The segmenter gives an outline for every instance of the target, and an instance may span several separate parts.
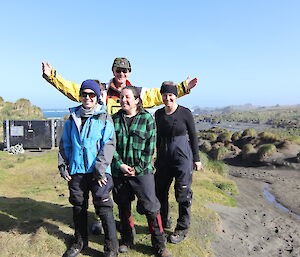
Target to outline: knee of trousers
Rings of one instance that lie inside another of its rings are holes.
[[[108,194],[106,197],[97,198],[93,200],[93,202],[96,210],[97,209],[98,209],[102,207],[111,207],[111,208],[113,207],[113,203],[111,198]]]
[[[177,185],[175,188],[175,196],[176,200],[178,203],[187,202],[191,202],[193,193],[190,187],[186,185]]]
[[[88,199],[83,198],[85,197],[73,195],[69,197],[69,202],[75,207],[79,207],[84,209],[88,209]]]
[[[150,212],[146,212],[145,214],[147,218],[151,220],[154,220],[158,217],[156,216],[160,213],[159,209],[158,211]]]

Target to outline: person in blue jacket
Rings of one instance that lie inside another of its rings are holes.
[[[77,256],[80,252],[88,246],[88,236],[87,215],[89,192],[91,191],[93,199],[93,203],[97,214],[101,219],[104,232],[104,256],[118,256],[118,244],[115,221],[113,214],[113,204],[110,195],[113,185],[111,174],[110,166],[115,150],[115,137],[114,126],[111,117],[107,114],[105,106],[98,103],[101,94],[99,84],[93,80],[86,80],[81,84],[80,93],[80,97],[81,105],[70,109],[70,116],[64,125],[64,129],[59,148],[58,161],[58,167],[61,175],[68,183],[69,191],[70,195],[69,200],[73,207],[73,220],[75,228],[75,238],[74,242],[69,249],[65,252],[64,256],[71,257]]]

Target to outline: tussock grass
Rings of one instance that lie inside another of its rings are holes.
[[[66,182],[60,178],[56,168],[57,158],[57,151],[50,151],[42,154],[9,155],[5,152],[0,152],[0,241],[1,257],[22,256],[30,257],[51,256],[62,256],[69,244],[73,234],[72,221],[72,209],[68,201],[68,190]],[[201,152],[201,158],[205,167],[203,172],[194,172],[193,190],[194,194],[192,210],[192,225],[187,240],[178,245],[167,244],[174,256],[208,257],[213,256],[210,244],[219,225],[219,217],[215,212],[205,207],[205,203],[210,202],[233,206],[235,202],[231,195],[238,193],[235,184],[224,177],[226,173],[226,166],[221,162],[211,161]],[[135,257],[140,256],[154,256],[148,231],[146,217],[138,215],[133,207],[137,233],[137,245],[127,254],[121,256]],[[88,250],[79,256],[98,256],[103,250],[103,236],[90,235]],[[177,206],[172,185],[170,193],[170,206],[173,219],[173,230],[175,226],[177,215]],[[90,200],[89,217],[93,218],[94,210]],[[117,209],[115,205],[114,210],[117,218]],[[172,230],[166,230],[168,235]]]
[[[261,159],[269,157],[276,152],[276,146],[273,144],[264,144],[260,146],[258,150],[258,157]]]

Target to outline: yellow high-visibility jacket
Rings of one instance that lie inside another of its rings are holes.
[[[58,90],[65,95],[70,99],[74,101],[80,102],[79,93],[81,85],[66,80],[61,76],[53,69],[50,76],[43,74],[43,77]],[[160,88],[154,88],[150,89],[143,87],[138,87],[143,104],[144,108],[151,108],[163,104],[162,98],[160,92]],[[107,112],[111,115],[115,113],[121,108],[120,103],[120,95],[119,91],[115,88],[114,84],[113,79],[106,85],[106,103]],[[177,85],[178,97],[188,94],[190,91],[187,87],[186,80]],[[127,81],[127,86],[132,84],[128,81]]]

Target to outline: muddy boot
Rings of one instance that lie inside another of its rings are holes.
[[[185,230],[179,230],[175,229],[175,230],[169,237],[169,242],[175,244],[177,244],[181,242],[186,239],[188,230],[187,229]]]
[[[167,248],[163,248],[165,249],[159,249],[156,254],[157,257],[172,257],[172,255]]]
[[[75,229],[75,240],[71,247],[67,250],[63,256],[66,257],[74,257],[78,255],[83,249],[87,247],[88,243],[87,219],[87,209],[83,206],[73,206],[73,218]]]
[[[135,244],[135,238],[136,234],[135,227],[128,227],[123,230],[123,228],[121,228],[121,240],[119,248],[119,252],[122,253],[128,252],[131,247]]]
[[[118,247],[119,249],[118,243],[116,227],[112,209],[111,207],[101,207],[96,211],[99,216],[102,222],[102,226],[104,231],[104,256],[109,257],[119,256],[118,255]]]
[[[88,242],[86,241],[84,241],[80,238],[75,238],[75,240],[74,242],[68,250],[64,253],[63,257],[74,257],[76,256],[83,250],[88,246]]]

